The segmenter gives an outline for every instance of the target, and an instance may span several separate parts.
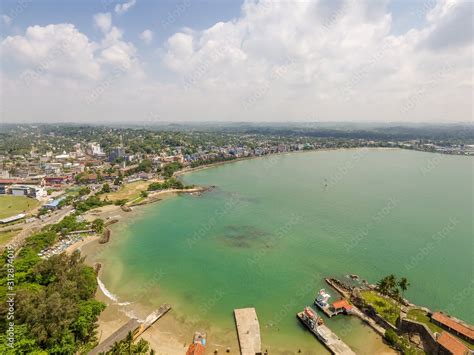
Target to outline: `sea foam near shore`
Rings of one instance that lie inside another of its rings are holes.
[[[107,289],[103,283],[98,277],[97,280],[99,287],[104,295],[111,300],[116,304],[120,306],[124,306],[129,305],[132,303],[130,302],[119,302],[118,297]]]

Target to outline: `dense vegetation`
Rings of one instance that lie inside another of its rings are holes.
[[[97,287],[95,272],[91,267],[85,265],[79,253],[55,255],[46,260],[39,258],[37,254],[40,250],[53,244],[57,238],[56,230],[62,230],[76,223],[69,219],[65,222],[53,226],[46,231],[35,234],[28,238],[14,261],[15,275],[15,345],[14,349],[8,348],[6,339],[8,303],[2,302],[0,306],[0,353],[5,354],[31,353],[42,354],[71,354],[77,351],[86,352],[92,345],[95,340],[95,323],[100,312],[104,309],[105,305],[93,298]],[[6,298],[7,272],[6,274],[7,256],[5,252],[0,261],[0,287],[2,299]]]
[[[92,196],[83,201],[79,201],[74,203],[75,210],[79,213],[83,213],[89,210],[111,204],[111,202],[106,200],[102,200],[97,196]]]
[[[144,354],[142,355],[148,354],[152,355],[155,354],[154,350],[150,349],[149,343],[145,339],[141,339],[134,345],[132,333],[130,331],[126,338],[119,342],[116,342],[111,349],[111,350],[106,353],[108,355],[136,354],[139,355]]]
[[[440,145],[461,144],[474,144],[474,126],[469,124],[435,125],[407,125],[373,124],[327,123],[318,122],[314,123],[276,123],[258,124],[246,123],[212,124],[144,126],[110,127],[86,125],[44,124],[32,126],[26,125],[4,124],[0,136],[0,154],[28,154],[34,145],[40,154],[52,150],[56,152],[71,151],[77,142],[99,142],[106,152],[122,143],[126,148],[127,153],[147,154],[159,152],[170,147],[180,147],[183,154],[192,154],[203,146],[213,146],[238,145],[244,142],[248,147],[257,142],[284,143],[297,143],[303,136],[307,142],[319,143],[332,142],[338,145],[351,140],[365,139],[387,141],[399,141],[410,140],[433,141]],[[142,172],[148,168],[144,164]]]
[[[154,191],[168,189],[186,189],[194,187],[192,186],[186,186],[179,180],[175,178],[170,178],[168,179],[162,183],[156,182],[151,183],[148,187],[148,191]]]
[[[407,278],[403,277],[399,280],[392,274],[383,278],[377,283],[377,287],[380,293],[390,296],[399,300],[410,285]]]
[[[167,178],[171,178],[175,172],[179,171],[183,166],[181,163],[177,162],[172,162],[164,167],[164,168],[159,170],[158,172],[160,172],[163,177]]]

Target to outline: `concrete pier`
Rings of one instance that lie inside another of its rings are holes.
[[[314,329],[309,325],[305,319],[303,312],[298,312],[297,316],[300,320],[321,342],[332,354],[341,355],[355,355],[355,353],[333,332],[329,328],[323,324],[314,325]]]
[[[251,355],[262,354],[261,349],[261,345],[260,328],[255,308],[246,308],[242,309],[235,309],[234,313],[238,335],[240,350],[242,355]]]

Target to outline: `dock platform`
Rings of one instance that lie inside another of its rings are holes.
[[[245,308],[241,309],[235,309],[234,313],[238,335],[240,350],[242,355],[251,355],[262,354],[261,350],[261,346],[260,327],[255,308]]]
[[[135,319],[131,319],[92,350],[88,355],[95,355],[109,351],[114,344],[122,340],[131,332],[134,340],[137,338],[152,325],[172,308],[167,304],[163,304],[155,311],[148,316],[144,322],[140,322],[139,320]]]
[[[341,355],[355,355],[355,352],[352,351],[349,346],[344,343],[341,339],[324,324],[316,325],[312,328],[305,320],[304,313],[300,311],[297,315],[298,319],[309,329],[332,354]]]
[[[315,301],[314,303],[326,316],[330,318],[338,314],[340,314],[331,310],[329,303],[324,306],[319,303],[320,302]]]

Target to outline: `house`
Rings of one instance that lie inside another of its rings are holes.
[[[50,186],[55,185],[60,185],[66,183],[70,180],[70,176],[53,176],[49,177],[46,177],[44,178],[46,185]]]
[[[117,173],[113,172],[112,173],[104,175],[103,176],[104,180],[109,181],[114,181],[119,175]]]
[[[332,306],[336,314],[343,313],[350,313],[352,309],[352,305],[349,304],[347,300],[343,299],[333,302]]]
[[[43,207],[49,210],[56,210],[59,206],[59,204],[63,199],[64,201],[64,197],[60,198],[59,198],[42,206]]]
[[[453,336],[446,332],[442,332],[440,336],[438,337],[437,341],[440,347],[440,354],[465,355],[470,354],[469,349],[460,341]]]
[[[149,180],[153,178],[153,174],[144,172],[142,172],[138,174],[138,178],[142,179],[143,180]]]
[[[81,182],[84,183],[88,184],[97,183],[98,179],[98,178],[97,174],[91,173],[93,174],[89,174],[85,175],[81,178]]]
[[[431,317],[431,322],[445,329],[470,343],[474,343],[474,331],[473,327],[459,320],[444,313],[440,312],[434,312]]]

